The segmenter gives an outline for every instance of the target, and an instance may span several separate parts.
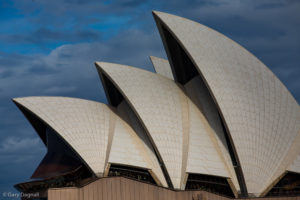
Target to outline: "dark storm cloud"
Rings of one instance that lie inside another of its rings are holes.
[[[280,8],[294,4],[300,3],[297,1],[299,0],[282,0],[272,1],[268,0],[266,1],[256,2],[259,4],[255,5],[255,9],[269,9]]]
[[[125,1],[119,0],[121,1],[117,1],[121,7],[136,7],[144,3],[142,2],[144,1],[138,0],[123,0]],[[114,4],[116,3],[115,1]]]
[[[59,72],[59,70],[51,68],[51,67],[46,66],[42,64],[35,64],[33,65],[29,68],[27,72],[29,75],[34,74],[40,75],[45,74],[43,75],[50,74],[58,74]]]
[[[31,39],[30,37],[29,42],[36,42],[45,41],[49,42],[54,41],[74,41],[91,40],[95,40],[99,39],[99,36],[97,32],[93,31],[79,31],[74,33],[73,35],[71,31],[68,32],[64,31],[55,31],[45,28],[40,28],[33,33]]]
[[[19,65],[20,65],[29,61],[30,60],[31,60],[30,56],[25,56],[20,54],[10,53],[11,54],[3,52],[0,51],[0,68],[5,67],[13,67]]]
[[[44,28],[40,28],[33,32],[26,34],[22,33],[2,36],[0,36],[0,40],[5,41],[5,43],[16,44],[20,43],[29,44],[33,44],[38,45],[50,43],[65,42],[63,43],[72,42],[73,42],[96,41],[100,39],[100,35],[99,32],[94,31],[90,30],[89,31],[85,30],[81,31],[66,31],[62,30],[58,31],[54,31],[43,27]]]
[[[264,3],[259,5],[254,8],[259,9],[269,9],[276,8],[280,8],[287,5],[288,4],[286,4],[282,2],[280,3]]]
[[[7,69],[2,69],[4,70],[0,71],[0,78],[5,79],[5,78],[9,78],[9,77],[13,76],[13,72],[11,70]]]
[[[164,56],[163,49],[157,32],[149,33],[139,30],[128,30],[109,40],[101,43],[83,43],[71,45],[64,45],[55,49],[48,55],[34,55],[22,56],[23,62],[13,62],[16,56],[16,54],[6,56],[6,61],[2,64],[0,74],[5,77],[8,70],[12,76],[9,81],[1,79],[0,84],[5,88],[7,97],[37,95],[47,95],[48,88],[57,87],[64,87],[72,85],[76,88],[83,88],[73,94],[68,94],[75,96],[86,95],[86,98],[100,99],[96,92],[100,89],[98,77],[93,63],[98,60],[122,63],[136,66],[152,70],[148,55]],[[14,63],[13,68],[9,65],[4,65],[4,63]],[[135,40],[139,37],[139,41]]]
[[[230,36],[242,38],[244,38],[248,40],[252,40],[250,39],[255,38],[263,37],[268,40],[274,40],[284,36],[286,33],[283,29],[276,27],[278,26],[270,25],[266,24],[265,22],[252,19],[248,19],[243,17],[239,15],[231,15],[224,17],[222,22],[220,19],[210,20],[210,21],[213,25],[220,28],[224,31],[222,33],[226,35],[230,34]],[[224,20],[225,21],[229,21],[232,23],[224,24],[223,24]]]

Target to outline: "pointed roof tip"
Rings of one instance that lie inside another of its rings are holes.
[[[22,103],[23,103],[25,99],[31,98],[31,96],[27,96],[29,97],[19,97],[11,98],[11,101],[18,106],[18,105],[22,105]]]
[[[152,63],[152,61],[166,62],[169,63],[168,59],[160,57],[154,56],[149,56]]]
[[[97,66],[102,69],[108,67],[112,67],[110,66],[117,67],[117,66],[120,67],[124,66],[140,69],[140,68],[135,67],[125,64],[116,63],[112,62],[105,62],[99,61],[101,62],[95,62],[96,66]]]
[[[105,67],[109,64],[113,64],[112,63],[99,61],[96,61],[95,64],[96,69],[100,72],[103,73],[101,72],[105,71]]]
[[[97,69],[98,68],[100,64],[99,65],[100,62],[99,61],[95,61],[94,64],[94,65],[96,68]]]
[[[108,64],[112,64],[108,62],[99,61],[95,61],[94,63],[96,68],[97,69],[101,71],[103,70],[103,66],[107,65]]]
[[[155,56],[149,56],[151,60],[153,59],[166,60],[168,59],[166,59],[161,57]]]
[[[29,97],[13,97],[15,98],[11,98],[11,102],[12,101],[15,103],[20,103],[21,100],[22,102],[22,99],[27,98]]]
[[[27,97],[19,97],[11,98],[11,101],[18,106],[18,105],[22,105],[22,104],[26,98],[27,99],[31,97],[31,96]]]
[[[163,13],[167,14],[167,13],[155,10],[152,10],[152,15],[155,17],[157,17],[161,14],[165,14]]]
[[[162,11],[152,10],[152,14],[159,17],[159,16],[164,15],[169,15],[174,16],[172,15],[177,16],[179,15],[177,15]]]
[[[11,100],[13,103],[17,103],[17,99],[19,98],[11,98]]]
[[[98,61],[100,62],[95,62],[96,69],[101,73],[105,72],[111,67],[115,67],[119,65],[120,66],[123,64],[119,64],[110,62],[106,62]]]
[[[115,64],[117,63],[106,62],[100,61],[95,61],[94,64],[100,67],[101,67],[101,65]]]
[[[99,63],[103,63],[100,61],[96,61],[93,63],[97,66],[101,64]]]
[[[149,57],[152,63],[152,61],[158,61],[156,60],[160,61],[164,61],[162,62],[167,61],[169,61],[167,59],[155,56],[149,56]]]

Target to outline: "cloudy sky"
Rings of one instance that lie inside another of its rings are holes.
[[[150,10],[164,11],[192,19],[219,31],[242,45],[264,62],[279,78],[287,87],[300,103],[300,1],[286,0],[176,0],[151,0],[147,1],[137,0],[35,0],[0,0],[0,200],[3,192],[15,192],[12,186],[16,183],[28,180],[45,153],[45,148],[32,128],[15,105],[11,102],[11,98],[23,96],[69,96],[106,102],[104,92],[94,66],[94,61],[105,61],[131,65],[153,71],[148,55],[152,55],[162,57],[166,56]]]

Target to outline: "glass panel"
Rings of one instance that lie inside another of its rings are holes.
[[[234,195],[226,178],[222,177],[213,176],[200,174],[189,174],[186,186],[186,190],[202,190],[213,193],[230,197],[234,197]]]
[[[149,170],[139,168],[131,167],[127,166],[119,165],[112,164],[110,167],[108,176],[120,176],[129,178],[153,184],[156,184],[154,180],[148,171]]]

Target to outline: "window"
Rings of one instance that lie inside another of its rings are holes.
[[[213,193],[230,197],[234,197],[234,195],[226,178],[222,177],[213,176],[209,175],[197,174],[189,174],[188,179],[186,185],[186,190],[202,190]]]
[[[118,165],[112,164],[110,167],[108,176],[120,176],[129,178],[153,184],[156,184],[154,180],[150,174],[147,169],[143,169],[129,166]]]

